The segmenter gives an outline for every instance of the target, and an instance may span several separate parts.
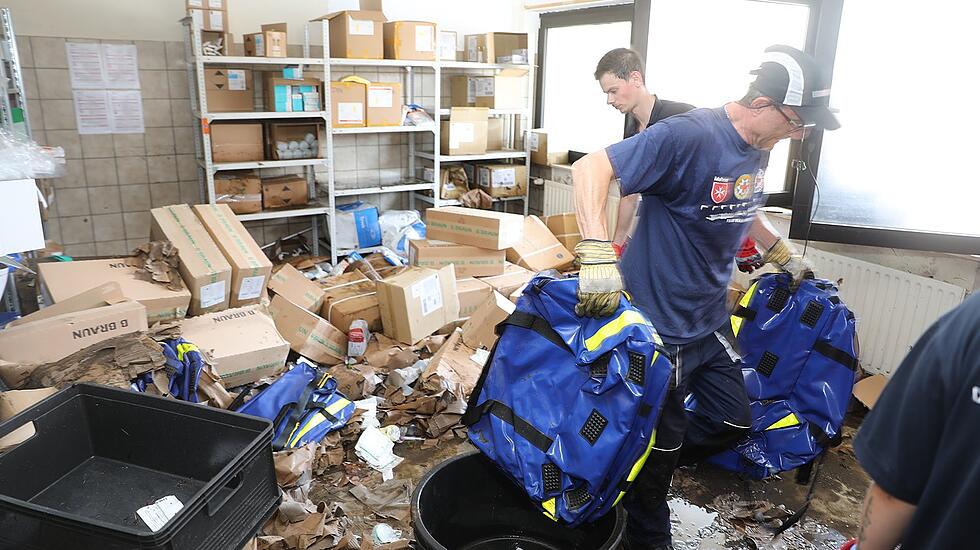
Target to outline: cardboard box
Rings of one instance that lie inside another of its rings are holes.
[[[367,86],[361,82],[351,81],[330,82],[331,108],[331,114],[334,127],[342,128],[351,127],[365,127],[366,121]]]
[[[384,37],[383,24],[386,20],[382,11],[360,10],[355,12],[350,10],[333,13],[322,17],[317,20],[329,19],[330,49],[330,57],[338,58],[384,59]]]
[[[176,291],[168,289],[165,285],[138,278],[135,273],[140,270],[138,258],[132,257],[64,262],[38,263],[38,272],[46,295],[55,305],[44,309],[50,309],[64,302],[68,302],[80,295],[110,282],[117,283],[123,298],[141,303],[146,309],[146,317],[150,324],[181,319],[187,314],[191,299],[191,292],[186,288]],[[46,311],[42,309],[38,313]]]
[[[18,363],[41,364],[54,362],[92,345],[117,336],[147,330],[146,308],[137,302],[123,301],[112,305],[54,316],[49,318],[4,329],[0,333],[0,360]]]
[[[377,206],[357,201],[357,202],[336,206],[336,241],[335,245],[339,248],[364,248],[381,245],[382,235],[379,223],[379,214]]]
[[[533,164],[548,166],[555,164],[568,164],[568,151],[550,151],[548,144],[548,135],[546,131],[539,129],[528,131],[526,137],[531,155],[531,160]]]
[[[415,21],[398,21],[383,23],[384,58],[389,59],[435,61],[436,45],[436,27],[434,23]]]
[[[473,76],[460,75],[450,77],[450,106],[455,107],[469,107],[476,106],[475,91],[476,80]]]
[[[495,331],[496,326],[514,312],[516,305],[506,297],[493,290],[491,295],[470,317],[462,327],[462,340],[468,346],[475,349],[483,348],[488,349],[492,348],[497,339]]]
[[[322,111],[322,83],[320,79],[307,77],[300,79],[285,78],[272,73],[266,73],[264,77],[264,85],[265,109],[270,112],[317,112]]]
[[[562,245],[545,224],[537,216],[532,215],[525,217],[524,224],[523,237],[520,242],[507,249],[507,260],[535,272],[539,272],[549,269],[560,269],[571,264],[574,259],[574,255]]]
[[[488,249],[442,241],[421,239],[409,241],[409,258],[412,265],[434,269],[439,269],[450,264],[454,265],[457,277],[469,277],[498,275],[503,273],[506,251]]]
[[[503,120],[498,117],[491,117],[488,119],[487,140],[487,150],[489,151],[504,150],[503,133]]]
[[[367,86],[366,115],[366,125],[370,127],[387,126],[401,126],[403,122],[403,106],[402,84],[398,82],[372,82]]]
[[[865,378],[861,380],[854,385],[853,394],[860,402],[870,409],[873,408],[889,380],[887,376],[877,374]]]
[[[230,388],[255,382],[262,378],[276,375],[283,371],[289,350],[289,345],[280,335],[272,318],[260,306],[254,305],[204,315],[188,319],[182,325],[182,337],[208,352],[213,360],[213,369],[226,387]]]
[[[575,246],[582,240],[575,213],[564,213],[546,217],[545,222],[548,228],[568,251],[574,251]]]
[[[319,124],[315,122],[268,122],[266,129],[266,157],[276,160],[287,160],[301,158],[321,158],[323,150],[321,146],[326,144],[323,138],[325,128],[323,124]],[[305,142],[309,145],[309,149],[292,149],[294,155],[285,158],[279,144],[284,142],[288,148],[292,141],[296,141],[298,146],[301,142]],[[297,150],[304,152],[308,151],[308,154],[298,155],[294,154]]]
[[[205,83],[207,106],[208,112],[251,112],[254,108],[254,90],[253,72],[248,69],[216,68],[218,69],[205,69]]]
[[[442,154],[453,155],[484,154],[487,150],[487,133],[489,109],[473,107],[452,107],[450,111],[450,120],[441,122],[441,148]]]
[[[460,306],[459,319],[464,319],[470,317],[491,295],[494,290],[490,285],[478,279],[470,277],[466,278],[457,279],[457,294]]]
[[[63,314],[77,312],[118,303],[126,300],[118,282],[110,281],[54,304],[49,305],[25,316],[8,322],[6,327],[16,326],[33,322]]]
[[[534,277],[534,273],[524,268],[508,262],[505,267],[504,274],[500,275],[478,278],[480,280],[494,288],[498,292],[505,296],[509,296],[516,290],[523,286]]]
[[[230,307],[239,307],[259,303],[264,293],[272,268],[272,264],[244,226],[237,218],[229,206],[224,204],[209,205],[194,205],[194,211],[230,265],[232,269],[230,303]]]
[[[451,206],[448,207],[426,209],[427,238],[435,240],[447,241],[495,250],[504,250],[520,242],[523,235],[524,220],[522,215]]]
[[[279,22],[281,23],[265,24],[261,25],[260,28],[261,31],[276,31],[286,33],[288,30],[288,24],[285,22]]]
[[[225,0],[186,0],[186,8],[194,8],[213,9],[217,10],[226,9],[226,4]]]
[[[408,344],[413,344],[432,334],[446,324],[458,319],[459,307],[454,269],[451,265],[437,271],[418,267],[413,267],[397,275],[377,283],[377,294],[385,336]]]
[[[526,79],[528,71],[521,69],[503,69],[493,76],[472,77],[474,81],[474,92],[475,106],[497,109],[517,109],[526,107],[526,98],[527,84]]]
[[[188,8],[188,13],[201,30],[206,31],[224,32],[229,30],[227,11],[223,10]]]
[[[263,132],[262,124],[254,123],[212,123],[210,127],[212,158],[215,163],[232,162],[247,162],[264,160]]]
[[[227,204],[235,214],[255,213],[262,210],[261,178],[250,171],[242,172],[232,171],[230,172],[219,172],[214,176],[215,194],[215,201],[219,204]]]
[[[347,338],[345,334],[317,315],[279,295],[275,295],[272,300],[269,309],[280,335],[288,342],[292,350],[312,361],[325,365],[335,365],[344,362],[347,352]]]
[[[525,196],[527,192],[527,172],[525,164],[481,164],[476,167],[476,185],[493,197]]]
[[[456,47],[457,43],[457,33],[454,31],[439,31],[439,38],[438,49],[439,59],[443,61],[453,61],[457,60],[457,51]]]
[[[269,290],[312,312],[318,312],[323,304],[324,292],[320,286],[306,278],[303,274],[290,264],[283,264],[273,272],[268,285]]]
[[[308,185],[306,179],[300,176],[292,175],[261,179],[263,207],[269,209],[282,208],[300,206],[308,203],[309,199]]]
[[[178,250],[180,274],[191,293],[189,315],[195,315],[222,310],[228,307],[231,289],[231,267],[191,208],[184,204],[151,209],[151,240],[169,240]]]
[[[357,319],[362,319],[367,322],[370,331],[376,333],[382,331],[382,324],[375,283],[358,270],[338,276],[324,279],[318,283],[324,292],[324,297],[320,315],[341,331],[345,333],[349,332],[351,323]]]
[[[440,168],[440,177],[436,179],[433,168],[429,167],[423,167],[422,180],[429,182],[433,182],[438,181],[440,185],[440,198],[445,200],[458,198],[464,194],[469,190],[469,185],[467,173],[463,167],[457,164],[443,164]]]
[[[528,42],[526,33],[513,33],[494,32],[478,35],[465,35],[466,60],[471,62],[496,63],[498,58],[507,58],[507,63],[527,63]]]
[[[201,37],[202,45],[210,41],[213,45],[217,46],[220,40],[220,46],[217,54],[226,56],[239,55],[233,51],[235,43],[233,34],[228,32],[212,31],[201,31]]]
[[[44,399],[58,392],[57,388],[42,388],[40,389],[18,390],[10,390],[0,393],[0,422],[8,420]],[[32,437],[36,433],[33,423],[27,423],[0,439],[0,453],[5,452]]]
[[[244,50],[245,56],[258,57],[281,58],[287,57],[287,34],[284,32],[270,30],[257,33],[244,34]]]

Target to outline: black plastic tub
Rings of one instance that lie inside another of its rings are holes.
[[[239,550],[280,504],[271,450],[272,427],[268,421],[221,410],[98,385],[79,384],[59,392],[0,425],[0,437],[32,421],[36,435],[0,456],[0,549],[145,550]],[[140,508],[173,494],[184,507],[156,531],[151,530],[136,513]]]
[[[420,549],[429,550],[608,550],[618,548],[625,525],[625,514],[619,507],[596,522],[569,529],[549,519],[531,503],[524,493],[481,453],[471,452],[445,461],[427,473],[416,488],[412,498],[412,518],[415,536]]]

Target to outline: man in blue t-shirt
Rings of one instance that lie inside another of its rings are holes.
[[[672,353],[677,373],[656,432],[655,450],[623,503],[629,515],[624,546],[629,550],[671,548],[670,526],[666,495],[675,465],[695,462],[727,447],[749,430],[751,418],[738,355],[732,348],[725,298],[735,254],[747,234],[767,251],[763,258],[791,273],[797,281],[808,270],[800,257],[755,212],[763,200],[763,176],[770,149],[781,139],[802,139],[811,126],[831,130],[840,127],[828,106],[829,81],[811,57],[787,45],[769,47],[745,98],[716,109],[698,109],[665,119],[629,139],[583,157],[572,166],[577,220],[584,239],[574,248],[580,263],[578,314],[601,318],[614,312],[625,285],[635,305],[649,317]],[[617,177],[622,195],[642,193],[639,223],[622,259],[622,275],[603,220],[610,181]],[[699,400],[698,412],[687,419],[682,401],[689,392]]]

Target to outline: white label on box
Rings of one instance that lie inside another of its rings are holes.
[[[235,91],[244,91],[248,88],[246,88],[245,70],[227,69],[228,90]]]
[[[259,276],[247,277],[243,278],[241,284],[238,295],[238,300],[247,300],[257,298],[261,295],[262,291],[265,287],[265,278],[264,274]]]
[[[187,3],[188,7],[195,8],[203,8],[203,0],[188,0]]]
[[[304,111],[319,111],[320,107],[319,94],[316,92],[305,92],[302,94],[304,109]]]
[[[515,186],[516,180],[516,168],[507,168],[505,169],[498,169],[493,171],[493,185],[511,188]]]
[[[434,51],[434,27],[426,25],[419,25],[415,27],[415,50],[419,52],[430,52]]]
[[[433,168],[427,167],[423,167],[423,180],[427,182],[435,182],[435,173]]]
[[[373,85],[368,87],[368,108],[389,108],[393,106],[394,90],[392,86],[375,86]]]
[[[476,97],[494,97],[494,84],[495,80],[494,77],[481,77],[476,79]]]
[[[348,103],[339,101],[337,111],[338,124],[360,124],[364,122],[363,103],[355,102]]]
[[[224,12],[220,11],[209,11],[210,26],[212,30],[220,31],[224,30],[223,24],[224,20]]]
[[[467,80],[467,103],[471,104],[475,103],[476,91],[476,79],[470,76]]]
[[[528,132],[527,136],[529,147],[532,152],[538,152],[539,142],[539,134],[532,132]]]
[[[255,51],[256,56],[260,57],[265,56],[265,48],[264,39],[262,35],[263,34],[259,34],[254,37]]]
[[[450,148],[458,148],[463,143],[470,143],[474,142],[475,134],[475,125],[472,123],[450,123],[450,134],[449,138],[450,144]]]
[[[478,58],[477,43],[478,36],[468,36],[467,39],[467,61],[476,62],[480,60]]]
[[[452,32],[440,32],[439,55],[440,59],[455,59],[456,53],[456,34]]]
[[[183,508],[183,505],[175,495],[168,495],[151,504],[138,509],[137,514],[153,532],[157,532],[172,518]]]
[[[199,27],[204,27],[204,22],[203,18],[204,14],[203,10],[193,9],[195,10],[191,10],[191,17],[193,22]]]
[[[374,21],[370,20],[358,20],[348,16],[349,18],[348,24],[349,28],[349,32],[351,35],[366,36],[370,36],[375,33],[374,26]]]
[[[488,168],[480,167],[478,174],[478,185],[482,187],[489,187],[490,179],[490,171]]]
[[[208,2],[209,8],[214,9],[223,9],[223,0],[208,0]]]
[[[413,285],[411,289],[413,299],[420,300],[421,313],[424,317],[442,308],[443,303],[441,290],[438,273],[431,276]]]
[[[202,286],[200,290],[201,309],[206,308],[222,303],[225,298],[225,282],[224,280]]]

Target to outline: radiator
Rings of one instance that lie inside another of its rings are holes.
[[[860,346],[860,362],[863,369],[874,374],[891,375],[911,348],[928,327],[941,316],[965,300],[966,290],[962,287],[875,264],[819,250],[810,246],[805,256],[814,266],[815,271],[819,277],[839,282],[840,297],[856,317]]]
[[[575,211],[571,184],[567,183],[545,180],[545,185],[543,207],[543,214],[547,216]],[[607,198],[606,210],[607,218],[607,226],[610,236],[614,233],[618,210],[619,200],[618,188],[613,185]]]

